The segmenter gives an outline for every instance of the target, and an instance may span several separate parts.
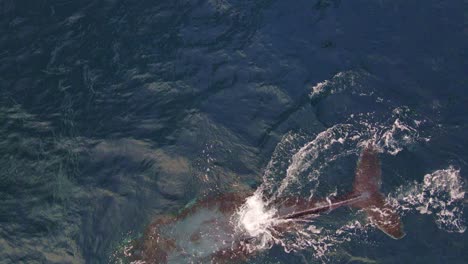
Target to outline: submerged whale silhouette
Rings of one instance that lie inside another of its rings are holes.
[[[203,200],[173,216],[162,216],[158,218],[148,227],[143,236],[124,248],[121,253],[123,259],[137,263],[230,263],[237,260],[242,260],[254,253],[249,246],[249,241],[253,238],[248,235],[239,233],[231,218],[239,210],[251,193],[229,193],[220,196]],[[352,191],[348,194],[341,197],[311,201],[294,197],[285,198],[277,202],[278,209],[275,218],[283,221],[278,221],[278,226],[271,227],[277,232],[283,232],[305,219],[317,217],[324,212],[329,212],[343,206],[348,206],[362,210],[367,214],[369,220],[382,231],[394,239],[402,238],[404,234],[399,216],[390,206],[385,203],[383,196],[380,192],[381,178],[380,163],[378,157],[378,153],[372,145],[368,145],[362,152],[358,162]]]

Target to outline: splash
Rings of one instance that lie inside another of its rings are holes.
[[[459,170],[451,166],[446,169],[436,171],[425,175],[422,183],[414,182],[406,186],[399,187],[395,192],[389,195],[388,200],[394,208],[399,209],[402,214],[415,213],[415,212],[426,215],[433,215],[436,223],[439,228],[449,232],[462,233],[466,231],[466,225],[463,216],[463,208],[465,194],[464,190],[464,186]]]
[[[267,209],[265,204],[260,195],[258,192],[248,198],[245,203],[240,209],[238,213],[239,217],[239,227],[244,229],[249,235],[255,237],[260,235],[264,235],[269,233],[268,229],[275,223],[274,218],[276,211],[275,209]]]
[[[324,260],[328,259],[327,254],[335,248],[339,244],[350,241],[360,235],[364,234],[371,225],[370,223],[362,223],[356,220],[349,221],[340,226],[335,229],[325,227],[303,219],[297,220],[286,220],[278,218],[277,210],[273,208],[269,208],[265,201],[261,197],[261,192],[255,192],[239,210],[233,218],[233,221],[237,223],[237,232],[241,233],[243,232],[248,234],[248,238],[245,247],[249,252],[260,251],[271,248],[274,244],[283,246],[284,251],[288,253],[310,248],[314,250],[313,256]],[[277,228],[282,225],[287,225],[287,229]]]
[[[311,198],[320,183],[320,179],[330,167],[336,165],[339,161],[357,154],[362,147],[371,141],[375,143],[380,152],[395,156],[405,148],[419,142],[427,142],[431,138],[427,136],[422,136],[417,129],[423,121],[419,121],[410,115],[410,110],[404,106],[393,109],[388,117],[379,120],[371,113],[366,113],[349,116],[348,123],[338,124],[333,126],[320,133],[313,139],[297,148],[297,143],[303,141],[304,137],[300,135],[287,134],[279,144],[263,176],[263,184],[260,188],[270,195],[272,200],[292,192],[297,193],[302,189],[309,189]],[[277,175],[286,175],[280,180]],[[291,152],[286,151],[289,146]],[[287,161],[287,166],[283,165]]]
[[[348,116],[342,115],[340,120],[315,136],[292,132],[287,133],[277,145],[263,175],[263,182],[257,189],[228,220],[235,233],[232,237],[231,229],[225,235],[222,241],[241,241],[242,246],[250,253],[267,249],[275,245],[281,246],[285,252],[292,252],[312,249],[313,256],[322,260],[330,260],[331,254],[341,244],[357,240],[362,242],[368,239],[366,234],[376,229],[372,222],[367,220],[364,213],[359,211],[334,211],[331,219],[325,214],[317,218],[285,219],[280,217],[280,203],[290,197],[299,197],[308,198],[310,202],[318,196],[330,202],[332,198],[349,190],[341,189],[340,185],[348,176],[351,181],[355,166],[349,162],[354,162],[361,149],[371,141],[382,155],[394,156],[416,144],[429,142],[431,138],[423,133],[425,124],[429,122],[404,106],[393,106],[385,96],[379,96],[378,91],[368,90],[360,85],[362,75],[352,72],[338,73],[332,80],[316,84],[311,94],[311,100],[316,103],[317,99],[349,91],[352,96],[365,97],[377,103],[380,112],[351,112]],[[395,208],[401,215],[415,213],[433,216],[435,224],[441,229],[451,232],[463,233],[466,229],[463,219],[463,201],[465,196],[460,171],[452,167],[426,174],[421,182],[414,182],[398,188],[389,194],[384,202]],[[212,172],[210,164],[214,161],[209,152],[203,152],[207,162],[201,182],[207,183],[211,181]],[[202,231],[211,236],[203,236],[203,239],[219,237],[218,231],[211,225]],[[197,213],[201,220],[205,216],[206,212]],[[218,245],[219,239],[212,239],[212,245]],[[181,241],[185,237],[187,232],[180,232]],[[187,226],[193,227],[193,221],[186,221]],[[214,247],[208,251],[213,252],[220,248]],[[333,176],[337,181],[333,184]],[[195,245],[194,248],[202,249]]]
[[[307,197],[311,200],[318,196],[323,196],[323,189],[330,189],[330,175],[334,175],[341,166],[347,174],[354,172],[354,165],[342,165],[355,158],[363,147],[371,141],[382,154],[394,156],[413,145],[430,142],[431,136],[424,129],[432,124],[428,119],[418,115],[408,107],[394,104],[391,99],[372,87],[372,83],[376,80],[367,73],[358,71],[349,71],[336,74],[332,79],[323,81],[312,87],[310,97],[312,104],[319,107],[322,99],[344,94],[348,98],[354,98],[358,102],[366,102],[367,109],[379,109],[371,111],[360,111],[365,109],[346,108],[333,122],[328,128],[314,137],[296,133],[289,133],[284,136],[277,146],[263,176],[263,182],[255,193],[241,209],[239,214],[252,218],[240,218],[243,226],[250,236],[258,238],[257,250],[277,244],[282,246],[286,252],[290,252],[310,248],[314,249],[314,256],[321,259],[325,258],[337,245],[357,239],[362,240],[369,230],[374,230],[371,222],[367,221],[361,212],[353,212],[344,216],[335,216],[331,222],[321,222],[321,218],[292,223],[286,232],[277,232],[273,226],[277,224],[274,213],[277,202],[285,197],[296,196]],[[415,183],[410,190],[397,189],[385,202],[396,207],[401,214],[412,211],[423,214],[431,213],[435,215],[437,226],[448,231],[463,232],[465,228],[462,222],[462,207],[460,203],[464,196],[461,179],[458,171],[451,167],[446,170],[436,171],[425,176],[423,183]],[[334,189],[325,194],[325,198],[335,196],[344,190]],[[337,178],[342,181],[343,176]]]
[[[394,156],[414,144],[429,142],[430,137],[421,135],[419,128],[425,121],[414,117],[407,107],[395,107],[388,116],[376,118],[375,113],[364,113],[350,116],[345,123],[337,124],[320,133],[314,139],[300,134],[290,133],[286,134],[276,148],[263,176],[263,183],[241,208],[237,214],[239,230],[244,230],[253,240],[249,245],[252,250],[261,250],[280,244],[287,253],[312,248],[315,258],[327,260],[338,245],[352,241],[366,239],[368,231],[375,230],[375,226],[367,220],[362,212],[349,212],[345,215],[334,216],[332,221],[321,221],[320,218],[310,220],[306,219],[290,223],[287,230],[279,232],[274,226],[282,224],[276,214],[277,201],[283,197],[302,196],[309,191],[309,200],[314,199],[320,186],[327,183],[330,179],[325,179],[335,167],[341,166],[343,161],[357,156],[360,150],[369,142],[373,142],[382,154]],[[425,175],[422,182],[398,188],[387,197],[385,202],[396,208],[401,215],[411,212],[434,215],[437,226],[450,232],[464,232],[466,228],[463,222],[463,206],[464,192],[459,170],[450,167],[444,170],[438,170]],[[337,196],[338,189],[328,191],[327,197]],[[355,167],[346,169],[349,173]]]

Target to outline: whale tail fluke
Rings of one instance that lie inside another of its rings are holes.
[[[359,195],[364,198],[358,202],[352,204],[352,206],[361,209],[365,211],[370,221],[386,234],[395,239],[403,238],[405,235],[400,217],[390,205],[386,204],[383,196],[380,191],[381,179],[381,168],[377,150],[375,148],[372,144],[369,144],[363,151],[358,162],[353,187],[353,195]]]

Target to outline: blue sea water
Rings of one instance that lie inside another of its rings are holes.
[[[374,230],[349,236],[349,241],[326,234],[322,239],[288,254],[278,245],[250,259],[251,263],[468,263],[464,208],[468,160],[467,141],[468,107],[468,1],[381,1],[300,0],[296,1],[178,0],[140,1],[124,0],[0,0],[0,263],[112,263],[114,252],[126,241],[138,236],[156,216],[177,212],[198,198],[232,191],[261,190],[270,197],[287,192],[299,196],[324,195],[350,187],[360,147],[370,140],[377,142],[381,152],[383,182],[382,190],[400,211],[407,235],[401,240],[393,240]],[[346,210],[324,216],[321,223],[333,232],[344,225]],[[322,252],[324,242],[331,248]]]

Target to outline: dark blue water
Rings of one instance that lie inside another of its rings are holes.
[[[468,120],[468,3],[464,1],[365,1],[315,0],[301,1],[173,0],[169,1],[93,0],[72,1],[36,0],[0,0],[0,263],[108,263],[112,254],[124,240],[141,232],[154,217],[178,211],[195,198],[235,190],[254,190],[265,182],[264,175],[279,184],[285,177],[293,155],[319,135],[337,125],[350,124],[352,130],[333,134],[338,138],[357,132],[363,141],[378,137],[382,151],[383,192],[390,193],[414,181],[423,182],[424,176],[450,167],[459,172],[460,183],[467,180],[468,158],[467,124]],[[322,259],[315,258],[313,247],[288,254],[278,247],[253,257],[252,263],[452,263],[467,263],[468,237],[465,233],[438,225],[433,215],[421,214],[415,209],[402,217],[407,235],[403,240],[392,240],[377,231],[338,245]],[[316,160],[305,155],[303,176],[307,179],[315,169],[320,168],[320,186],[299,185],[296,195],[307,195],[312,187],[323,193],[348,186],[358,153],[360,139],[334,152],[322,149],[318,143],[306,153],[321,153]],[[412,128],[408,131],[391,130],[397,119]],[[341,150],[347,154],[338,159],[331,159]],[[286,135],[293,135],[291,146],[285,140]],[[464,197],[456,207],[463,208]],[[322,169],[321,163],[334,165]]]

